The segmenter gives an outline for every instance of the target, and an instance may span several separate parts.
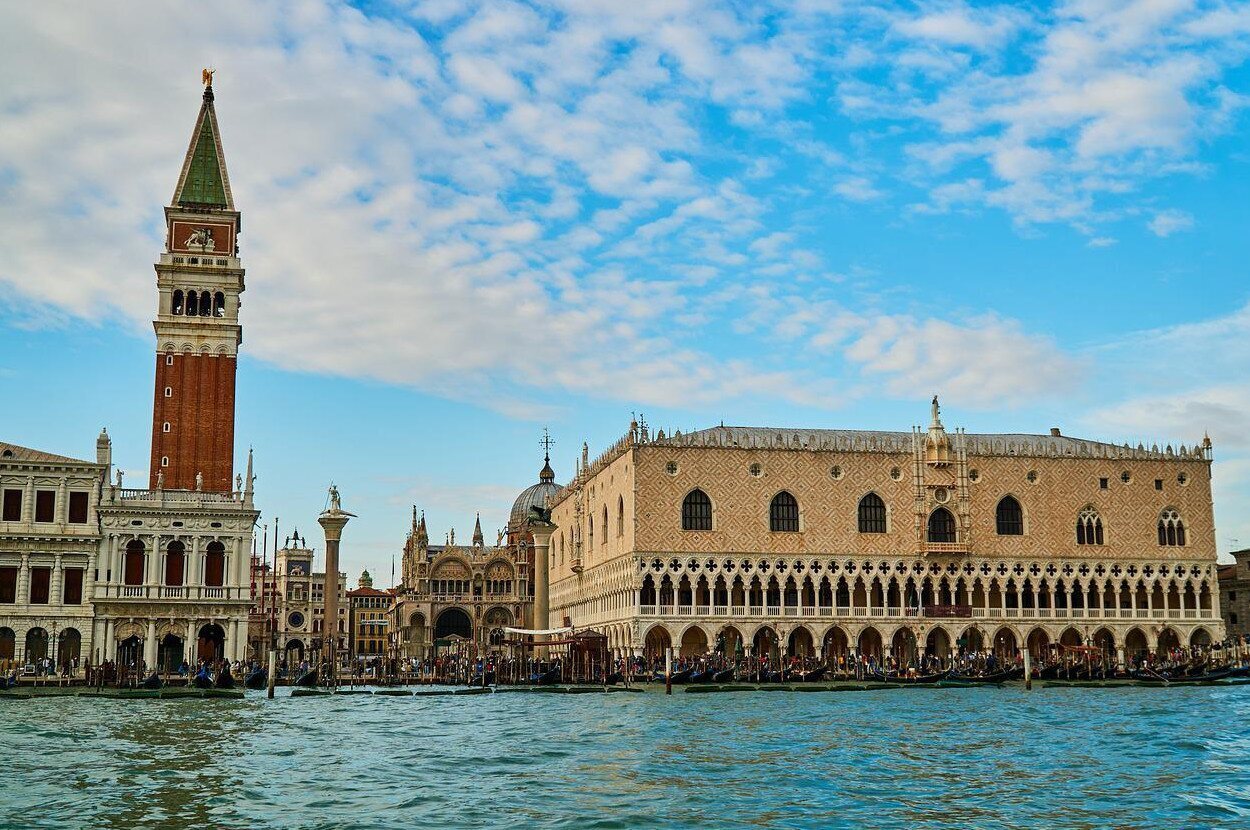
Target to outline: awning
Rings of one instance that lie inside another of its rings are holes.
[[[539,630],[510,627],[504,627],[505,633],[524,635],[557,635],[569,633],[575,630],[571,627],[564,627],[560,628]]]

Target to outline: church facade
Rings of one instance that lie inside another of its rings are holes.
[[[929,427],[900,432],[723,427],[665,435],[634,423],[627,434],[592,464],[586,447],[576,477],[551,498],[549,626],[569,624],[603,630],[618,653],[699,655],[717,648],[746,655],[945,655],[959,648],[1012,655],[1054,644],[1099,646],[1113,656],[1222,639],[1210,478],[1211,444],[1133,448],[1050,434],[973,434],[945,430],[935,397]]]
[[[253,502],[251,455],[244,475],[234,472],[235,373],[242,333],[238,317],[245,276],[236,246],[242,219],[233,202],[210,83],[206,88],[171,203],[165,208],[166,240],[156,265],[155,372],[149,479],[145,487],[127,487],[121,469],[113,473],[111,439],[103,432],[97,441],[95,462],[61,459],[31,450],[13,453],[28,460],[37,511],[43,487],[57,487],[61,507],[53,498],[54,520],[0,526],[0,567],[19,554],[13,607],[0,595],[0,629],[27,631],[13,658],[31,663],[27,641],[37,646],[50,608],[59,597],[64,627],[72,619],[80,648],[61,650],[60,657],[166,670],[202,659],[242,659],[246,652],[253,528],[259,515]],[[44,560],[50,560],[55,587],[44,585]],[[26,537],[21,546],[9,541],[13,533]],[[73,589],[82,578],[82,597]],[[49,468],[34,475],[37,463]]]

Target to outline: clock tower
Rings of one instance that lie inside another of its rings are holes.
[[[242,336],[239,320],[240,296],[246,286],[236,243],[242,220],[234,206],[215,109],[211,73],[205,71],[203,99],[171,203],[165,208],[166,230],[165,248],[155,266],[159,299],[154,327],[156,338],[156,364],[149,487],[228,493],[235,489],[233,467],[236,363]]]

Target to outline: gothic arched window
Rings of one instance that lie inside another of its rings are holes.
[[[876,493],[868,493],[860,500],[857,511],[858,529],[859,533],[887,533],[887,518],[886,507],[883,500]]]
[[[1186,541],[1184,524],[1177,511],[1173,508],[1167,508],[1160,514],[1157,527],[1158,533],[1158,543],[1162,546],[1185,546]]]
[[[1012,496],[1008,495],[1003,497],[999,502],[996,508],[996,526],[998,535],[1023,535],[1024,530],[1023,513],[1020,503]]]
[[[606,545],[608,538],[608,534],[607,530],[608,524],[608,509],[605,503],[602,512],[602,521],[601,528],[602,526],[601,544]]]
[[[771,532],[799,532],[799,510],[797,501],[789,492],[781,491],[771,500],[769,514],[769,524]]]
[[[1104,536],[1103,531],[1103,524],[1100,517],[1095,508],[1087,505],[1078,516],[1076,530],[1076,540],[1078,545],[1102,545]]]
[[[942,506],[932,512],[928,521],[927,541],[937,543],[953,543],[957,542],[956,533],[956,522],[951,512]]]
[[[184,302],[184,294],[182,290],[175,290],[172,296],[171,313],[177,315],[182,314]]]
[[[624,517],[624,508],[623,497],[618,497],[617,530],[618,537],[624,535],[625,520]]]
[[[681,520],[682,530],[708,531],[712,530],[712,503],[706,493],[700,489],[695,489],[688,493],[682,503]]]

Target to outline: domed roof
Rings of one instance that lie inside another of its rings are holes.
[[[540,472],[540,482],[530,486],[521,492],[515,501],[509,517],[509,526],[515,529],[523,526],[528,517],[532,507],[545,507],[547,498],[561,488],[555,482],[555,475],[549,463],[549,457],[545,457],[545,463],[543,468]]]

